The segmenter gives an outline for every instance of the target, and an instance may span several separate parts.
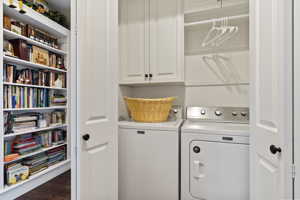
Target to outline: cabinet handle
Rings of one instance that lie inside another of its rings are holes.
[[[153,76],[153,74],[150,73],[149,76],[151,79]]]
[[[137,134],[145,134],[145,131],[137,131]]]
[[[149,75],[147,74],[145,74],[145,78],[148,78]]]
[[[222,140],[229,141],[233,141],[233,137],[222,137]]]

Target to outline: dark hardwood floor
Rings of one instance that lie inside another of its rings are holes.
[[[41,186],[18,198],[15,200],[70,200],[71,198],[71,175],[70,171],[67,172],[42,185]]]

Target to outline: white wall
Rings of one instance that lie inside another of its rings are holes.
[[[216,106],[228,106],[247,107],[249,106],[248,93],[249,86],[247,85],[233,85],[231,86],[196,86],[188,87],[188,85],[185,89],[185,98],[186,106],[193,105]]]

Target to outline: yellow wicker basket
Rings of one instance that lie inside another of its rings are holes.
[[[133,120],[140,122],[163,122],[167,120],[171,108],[174,100],[177,98],[173,97],[155,99],[151,99],[135,98],[124,97],[124,98],[126,102],[131,116]]]

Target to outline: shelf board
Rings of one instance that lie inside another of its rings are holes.
[[[14,8],[16,9],[8,8],[9,4],[8,0],[3,0],[3,10],[5,14],[15,19],[25,23],[30,24],[35,27],[47,32],[57,37],[65,37],[69,36],[70,31],[66,28],[60,25],[54,21],[43,15],[24,5],[23,8],[26,12],[25,14],[20,14],[19,12],[19,8]],[[14,0],[14,5],[18,6],[18,1]]]
[[[35,151],[34,152],[19,156],[19,157],[13,160],[8,162],[4,162],[4,164],[7,164],[15,162],[23,159],[26,158],[42,153],[48,151],[62,146],[67,145],[66,141],[65,143],[58,145],[54,145],[50,147],[46,148],[43,148],[39,150]]]
[[[43,110],[48,110],[63,109],[67,109],[67,107],[65,106],[53,106],[49,107],[45,107],[29,108],[4,108],[3,111],[28,111]]]
[[[3,32],[4,38],[9,40],[14,39],[20,39],[24,40],[29,44],[31,44],[42,48],[54,53],[62,55],[67,55],[67,52],[54,48],[42,43],[29,38],[22,35],[20,35],[11,31],[4,29],[3,28]]]
[[[64,91],[68,89],[64,88],[60,88],[54,87],[43,86],[33,85],[25,84],[13,83],[5,82],[2,84],[6,85],[15,86],[25,87],[38,88],[48,89],[55,90],[62,90]]]
[[[61,124],[63,125],[51,126],[43,128],[39,128],[29,129],[22,131],[15,132],[15,133],[6,134],[5,133],[4,138],[16,137],[14,136],[22,135],[30,133],[34,133],[38,132],[51,130],[56,129],[63,128],[67,127],[67,124]]]
[[[60,72],[67,73],[67,71],[65,70],[55,68],[44,65],[34,63],[17,58],[12,57],[8,56],[3,56],[3,60],[6,62],[13,64],[17,64],[26,66],[39,69],[50,70]]]
[[[14,185],[8,186],[7,184],[4,188],[4,191],[2,192],[8,192],[8,191],[16,188],[28,182],[38,178],[44,175],[50,173],[48,172],[54,171],[54,170],[59,168],[65,165],[70,164],[71,160],[70,159],[66,159],[68,160],[62,161],[36,174],[29,177],[28,179],[18,183]]]
[[[212,19],[225,17],[236,16],[240,15],[249,14],[249,3],[247,2],[245,3],[241,3],[230,6],[226,6],[221,8],[215,8],[204,10],[197,10],[186,12],[185,12],[184,16],[185,20],[184,18],[185,23],[199,22],[202,21],[210,20]]]

